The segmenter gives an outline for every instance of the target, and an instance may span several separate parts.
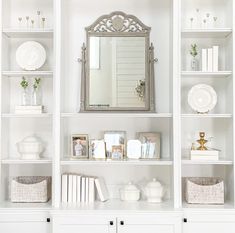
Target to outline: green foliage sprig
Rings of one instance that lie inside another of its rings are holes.
[[[40,86],[41,82],[41,78],[35,78],[33,86],[34,89],[36,89]]]
[[[26,89],[28,87],[29,83],[24,76],[23,78],[22,76],[22,80],[20,84],[23,89]]]
[[[198,55],[197,45],[195,44],[191,44],[191,48],[190,53],[194,58]]]

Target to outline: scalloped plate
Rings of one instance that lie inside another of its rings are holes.
[[[217,95],[214,89],[210,85],[204,84],[199,84],[192,87],[188,94],[188,103],[193,110],[199,113],[207,113],[212,110],[213,110],[217,103]]]

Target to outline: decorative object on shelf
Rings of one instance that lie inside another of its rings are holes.
[[[22,17],[18,17],[18,25],[20,29],[22,26]]]
[[[140,193],[141,193],[139,189],[138,189],[136,185],[135,185],[131,182],[130,182],[122,188],[120,190],[120,199],[123,201],[139,201],[140,197]]]
[[[16,144],[17,148],[18,151],[21,156],[21,159],[30,160],[36,160],[40,159],[40,155],[43,151],[44,149],[42,141],[37,137],[35,136],[28,136],[21,141]]]
[[[42,95],[41,82],[41,78],[35,78],[34,81],[33,88],[31,104],[34,106],[41,106],[42,104]]]
[[[200,114],[208,113],[214,109],[217,103],[217,95],[214,89],[210,86],[206,84],[199,84],[192,87],[188,94],[188,103],[193,110]]]
[[[196,58],[198,54],[198,52],[197,45],[195,44],[191,44],[191,46],[190,55],[192,56],[191,65],[191,70],[194,71],[198,71],[199,67],[199,63],[197,58]]]
[[[37,27],[40,28],[41,26],[41,21],[40,14],[41,16],[41,11],[37,11]]]
[[[45,25],[46,19],[45,17],[42,17],[42,28],[45,29]]]
[[[165,192],[163,185],[155,178],[147,184],[145,188],[145,194],[147,198],[147,201],[153,203],[161,203],[164,196],[164,192]]]
[[[203,160],[201,161],[211,160],[209,161],[215,160],[219,160],[219,150],[215,150],[215,149],[208,150],[208,149],[205,145],[208,141],[209,140],[205,140],[205,132],[201,132],[199,133],[200,139],[196,142],[200,145],[197,149],[195,146],[192,148],[191,149],[191,160],[197,160],[195,161]]]
[[[23,78],[22,76],[22,79],[20,83],[21,87],[22,87],[21,100],[21,104],[22,106],[26,106],[30,104],[29,91],[28,92],[29,83],[24,76]]]
[[[141,149],[142,145],[140,140],[128,140],[127,145],[127,155],[128,159],[140,159],[141,157]]]
[[[31,28],[34,28],[34,20],[31,20]]]
[[[29,28],[29,16],[26,16],[26,26],[28,30]]]
[[[16,177],[12,178],[11,183],[11,202],[22,203],[44,203],[49,201],[51,197],[51,177],[39,176],[18,176],[20,177]]]
[[[199,8],[196,8],[196,15],[197,27],[200,28],[201,28],[202,19],[201,16],[201,12]]]
[[[203,19],[203,28],[206,29],[207,27],[207,20],[205,19]]]
[[[29,41],[25,42],[18,47],[16,53],[16,60],[18,65],[23,69],[28,71],[32,71],[37,70],[43,66],[46,60],[46,51],[44,47],[39,43],[35,41]]]
[[[213,19],[213,27],[216,28],[217,28],[217,23],[218,17],[214,16]]]
[[[190,177],[185,179],[185,198],[187,203],[192,204],[224,204],[224,183],[223,179],[218,178],[202,177]]]
[[[219,46],[214,46],[211,48],[206,49],[202,49],[202,71],[205,72],[218,72],[219,68]]]
[[[193,28],[193,24],[194,18],[192,16],[190,19],[190,28],[192,29]]]
[[[93,159],[106,159],[106,155],[105,144],[104,140],[92,140],[94,139],[90,140],[90,157]]]
[[[206,24],[207,28],[210,28],[210,24],[211,22],[210,17],[210,13],[206,13],[206,20],[207,26]]]
[[[15,114],[42,114],[44,111],[44,106],[35,106],[27,105],[29,106],[24,106],[20,105],[22,106],[15,106]]]
[[[83,43],[82,50],[82,58],[77,60],[82,63],[81,97],[80,112],[93,111],[137,111],[154,112],[155,108],[154,86],[154,63],[158,61],[154,57],[154,47],[149,42],[151,28],[145,25],[135,16],[126,14],[123,12],[117,11],[110,14],[99,17],[93,24],[86,28],[87,47]],[[112,59],[112,57],[117,57],[119,53],[123,52],[130,56],[136,51],[140,51],[134,58],[139,60],[138,69],[133,69],[137,62],[130,58],[128,64],[125,61],[126,58],[120,57],[120,59]],[[111,68],[112,73],[113,66],[116,68],[113,76],[108,75],[105,82],[98,82],[98,87],[96,80],[102,74],[108,74]],[[94,70],[93,62],[95,60],[102,64],[102,69]],[[114,54],[112,49],[108,48],[112,44],[118,51]],[[97,37],[99,40],[99,49],[91,49],[97,46]],[[125,80],[120,76],[121,72],[125,72]],[[120,67],[119,63],[125,64],[124,70]],[[111,77],[117,82],[111,82]],[[121,46],[125,50],[119,51]],[[112,51],[109,54],[103,51]],[[139,82],[137,88],[135,82]],[[110,64],[105,61],[112,61]],[[130,44],[135,46],[130,48]],[[121,86],[116,86],[122,82]],[[131,83],[129,80],[136,81]],[[142,77],[140,81],[140,76]]]
[[[71,158],[74,159],[87,159],[89,158],[88,147],[89,142],[88,139],[88,135],[84,134],[73,134],[71,137]]]
[[[137,138],[141,141],[142,145],[142,154],[141,158],[144,159],[159,159],[161,158],[160,154],[160,150],[161,134],[156,132],[141,132],[137,133]]]
[[[104,133],[104,140],[106,144],[106,155],[107,159],[123,159],[125,153],[126,137],[126,132],[124,131],[107,131],[105,132]]]

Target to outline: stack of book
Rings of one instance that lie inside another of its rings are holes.
[[[219,69],[219,46],[213,46],[212,48],[204,49],[202,49],[202,71],[205,72],[217,72]]]
[[[44,106],[15,106],[15,114],[42,114],[44,109]]]
[[[108,200],[108,191],[103,179],[101,178],[87,176],[76,174],[68,173],[64,173],[66,174],[62,174],[61,184],[62,202],[65,203],[73,204],[82,203],[92,203],[95,201],[96,197],[96,192],[101,202],[102,201],[103,202]]]

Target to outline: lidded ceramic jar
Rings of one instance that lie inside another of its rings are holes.
[[[121,189],[120,190],[120,199],[123,201],[138,201],[140,198],[140,190],[138,189],[136,185],[132,184],[132,182],[130,182]]]
[[[161,203],[164,195],[164,188],[160,182],[155,178],[147,184],[145,188],[145,194],[147,198],[147,201],[153,203]]]
[[[42,153],[43,149],[43,145],[41,141],[38,137],[34,136],[30,136],[25,138],[20,142],[19,142],[16,144],[18,152],[21,154],[21,159],[40,159],[40,154]]]

